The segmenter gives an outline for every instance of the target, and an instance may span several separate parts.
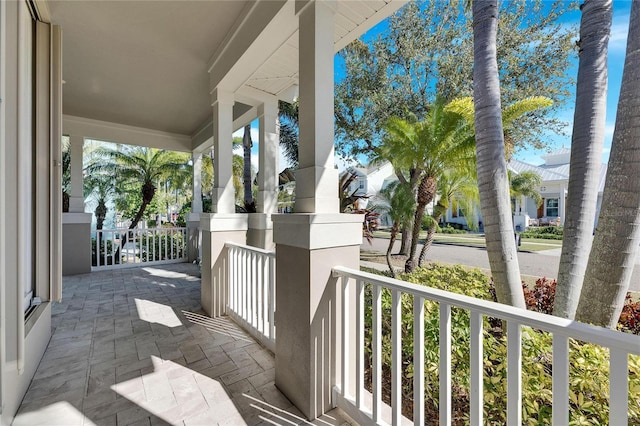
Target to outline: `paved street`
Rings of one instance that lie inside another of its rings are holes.
[[[432,261],[460,264],[482,268],[489,269],[488,257],[485,248],[469,247],[434,243],[427,254],[427,258]],[[538,252],[522,252],[518,254],[521,273],[525,275],[556,278],[559,265],[560,249],[554,249]],[[361,246],[363,250],[385,253],[388,246],[388,239],[375,238],[371,244],[365,241]],[[631,280],[630,291],[640,291],[640,266],[637,262]],[[399,250],[400,242],[396,241],[394,248],[394,253]]]

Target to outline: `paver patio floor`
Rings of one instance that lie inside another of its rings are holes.
[[[262,347],[227,317],[213,319],[205,316],[200,307],[200,280],[195,266],[190,263],[99,272],[63,278],[63,302],[52,306],[52,337],[13,425],[144,425],[177,424],[182,425],[305,424],[304,416],[274,386],[274,359],[272,353]],[[337,409],[313,423],[341,425],[346,422]]]

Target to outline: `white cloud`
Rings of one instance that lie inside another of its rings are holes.
[[[610,50],[622,49],[622,50],[626,49],[626,45],[629,28],[628,16],[626,16],[625,19],[619,22],[615,22],[612,24],[609,45]]]

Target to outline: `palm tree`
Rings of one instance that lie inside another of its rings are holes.
[[[114,178],[112,175],[101,173],[88,174],[88,175],[84,180],[84,193],[85,199],[90,198],[94,198],[97,202],[97,206],[94,211],[96,218],[96,229],[99,230],[103,229],[104,220],[108,211],[106,204],[108,200],[115,192]]]
[[[138,186],[142,198],[141,203],[131,221],[129,229],[134,229],[142,218],[147,207],[153,199],[156,192],[156,180],[165,179],[175,173],[188,171],[186,167],[189,158],[187,154],[144,147],[133,146],[120,149],[108,148],[101,148],[97,150],[97,154],[102,160],[93,164],[88,168],[91,173],[108,173],[118,178],[119,182],[125,182],[134,184]]]
[[[457,167],[445,171],[438,182],[438,191],[439,197],[429,221],[427,235],[419,256],[418,262],[418,266],[422,266],[426,259],[426,255],[434,240],[438,224],[441,218],[452,204],[454,201],[456,206],[461,207],[465,212],[465,216],[469,222],[475,214],[476,208],[479,202],[479,198],[477,180],[471,168],[467,167]]]
[[[398,234],[403,226],[411,222],[412,217],[415,207],[415,196],[408,185],[398,182],[394,182],[381,190],[374,201],[373,210],[379,213],[388,215],[392,222],[389,245],[386,254],[387,263],[392,277],[396,278],[395,271],[391,262],[391,253]]]
[[[285,156],[294,168],[297,168],[298,164],[298,121],[299,105],[297,100],[292,103],[281,101],[279,101],[279,113],[278,117],[279,125],[279,140]]]
[[[504,137],[501,108],[499,78],[496,50],[496,41],[498,22],[498,6],[496,0],[473,0],[472,4],[474,43],[474,85],[475,123],[478,181],[485,229],[487,249],[498,301],[525,309],[525,303],[521,285],[518,261],[511,214]]]
[[[640,109],[637,104],[640,97],[640,80],[638,72],[640,68],[640,2],[633,1],[631,8],[627,48],[610,157],[603,197],[602,206],[586,270],[584,283],[576,313],[576,320],[613,328],[616,324],[621,312],[640,243],[640,178],[640,163],[637,158],[640,147]]]
[[[243,152],[243,176],[244,198],[244,206],[246,211],[255,212],[255,206],[253,198],[251,170],[251,151],[253,144],[251,138],[251,127],[250,124],[244,127],[244,135],[242,140]]]
[[[438,178],[449,168],[457,164],[471,164],[473,157],[473,133],[471,128],[460,114],[446,109],[442,99],[436,99],[424,120],[417,122],[411,122],[397,118],[390,119],[384,126],[385,133],[380,149],[380,155],[390,161],[396,169],[407,170],[414,170],[419,176],[416,199],[417,201],[414,219],[410,253],[405,265],[405,272],[411,272],[416,264],[415,259],[419,234],[426,207],[433,199],[436,193]]]
[[[612,0],[586,0],[581,7],[582,14],[579,65],[576,92],[576,104],[574,116],[571,150],[570,172],[562,251],[559,268],[553,314],[565,318],[574,319],[590,252],[595,219],[605,126],[607,83],[607,62],[609,35],[612,23]]]
[[[538,204],[543,200],[538,189],[542,182],[542,178],[535,172],[526,170],[517,174],[510,172],[508,173],[510,184],[510,196],[512,201],[512,210],[515,214],[515,200],[525,197],[533,199]]]

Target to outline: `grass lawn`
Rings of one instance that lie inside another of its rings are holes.
[[[483,234],[445,234],[437,233],[433,242],[444,244],[458,245],[478,247],[486,247],[485,239]],[[553,240],[535,239],[523,238],[520,250],[525,251],[537,251],[562,248],[562,240]],[[389,238],[390,234],[388,231],[375,231],[373,236],[381,238]],[[426,238],[426,231],[421,231],[420,238]]]

